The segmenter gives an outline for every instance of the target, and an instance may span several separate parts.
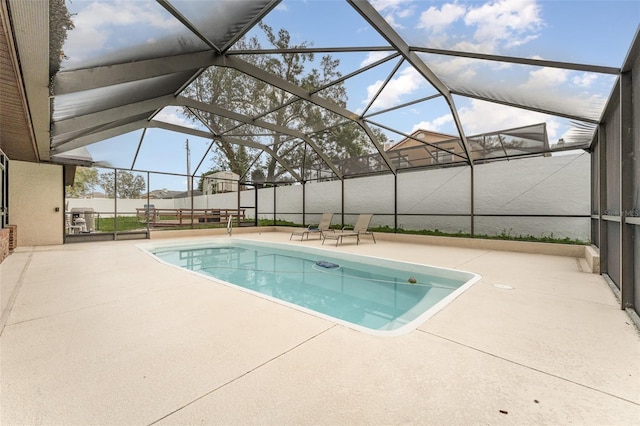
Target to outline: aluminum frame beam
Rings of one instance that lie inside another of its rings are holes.
[[[606,74],[617,75],[621,72],[619,68],[603,66],[584,64],[556,61],[496,55],[439,49],[411,46],[410,50],[417,52],[474,59],[533,66],[556,68],[578,71]]]
[[[54,122],[51,132],[52,136],[57,136],[83,128],[99,126],[99,125],[111,123],[128,116],[134,116],[149,111],[154,111],[175,103],[175,95],[164,95],[164,96],[116,107],[101,111]]]
[[[215,55],[212,51],[207,51],[166,57],[112,65],[99,66],[93,68],[62,71],[55,76],[53,84],[53,92],[56,96],[119,84],[193,70],[194,74],[200,69],[210,66]]]
[[[461,91],[451,91],[451,93],[457,95],[489,102],[521,109],[537,112],[570,119],[594,124],[598,124],[601,120],[597,120],[569,114],[562,113],[546,109],[527,106],[510,102],[498,100],[495,99],[468,93]]]
[[[305,134],[299,131],[280,126],[261,120],[227,110],[208,104],[181,96],[176,98],[176,106],[183,106],[209,112],[227,118],[247,124],[255,125],[267,129],[301,139],[309,145],[331,169],[341,180],[342,175],[332,162],[313,141]]]
[[[466,137],[450,90],[435,74],[410,47],[404,40],[391,26],[388,22],[384,20],[368,1],[360,0],[347,0],[352,7],[399,52],[416,70],[444,96],[448,104],[457,129],[463,144],[463,148],[467,157],[468,164],[473,167],[473,160],[471,154],[471,149]]]
[[[300,87],[288,81],[255,66],[247,62],[235,57],[220,56],[215,58],[214,65],[224,67],[232,68],[280,89],[290,93],[301,99],[312,103],[358,124],[369,134],[372,133],[364,121],[359,118],[357,114],[342,107],[333,102],[314,94],[309,93]],[[391,162],[379,143],[376,138],[372,142],[392,172],[397,173]]]

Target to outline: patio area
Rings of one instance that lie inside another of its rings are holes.
[[[290,232],[263,232],[237,235],[233,237],[319,247],[334,252],[348,252],[466,270],[482,275],[480,281],[413,332],[397,338],[368,335],[160,263],[136,247],[142,241],[122,241],[19,248],[0,265],[2,308],[0,421],[3,425],[26,424],[296,424],[634,424],[640,417],[640,335],[601,275],[587,273],[579,258],[385,241],[321,245],[321,240],[289,241]]]

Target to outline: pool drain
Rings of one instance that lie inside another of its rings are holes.
[[[336,269],[340,267],[338,264],[333,263],[326,261],[318,261],[317,260],[316,265],[326,269]]]

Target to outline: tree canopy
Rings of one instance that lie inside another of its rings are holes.
[[[325,155],[334,160],[343,160],[350,157],[375,152],[374,148],[366,135],[357,125],[304,100],[292,100],[292,94],[233,69],[218,67],[210,67],[184,91],[184,95],[204,103],[260,119],[279,127],[314,135],[313,139]],[[260,179],[266,183],[288,178],[288,171],[273,157],[258,149],[235,143],[245,141],[257,142],[266,146],[293,167],[303,164],[328,169],[318,155],[303,141],[286,132],[273,131],[204,112],[195,113],[186,107],[184,113],[195,121],[203,120],[209,129],[217,136],[214,140],[216,149],[213,153],[211,170],[229,170],[247,179]],[[321,96],[344,108],[347,103],[347,94],[342,82],[330,84],[340,79],[339,60],[327,54],[317,62],[313,52],[264,55],[240,55],[242,59],[311,92],[321,90]],[[270,26],[259,24],[271,48],[300,51],[308,47],[306,42],[293,44],[289,32],[281,28],[276,34]],[[241,39],[236,45],[236,50],[258,50],[263,49],[257,37]],[[381,132],[375,132],[383,143],[386,139]]]
[[[74,180],[74,185],[65,187],[66,196],[72,198],[84,198],[90,195],[93,191],[96,185],[98,185],[98,172],[96,169],[85,167],[77,167]]]
[[[120,198],[140,198],[145,190],[146,188],[146,183],[143,177],[127,171],[117,171],[117,184],[114,186],[115,172],[102,173],[98,175],[98,183],[104,190],[108,198],[115,198],[116,193],[114,191],[117,187],[117,196]]]

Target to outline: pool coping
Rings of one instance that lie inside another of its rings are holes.
[[[456,237],[438,236],[397,233],[375,232],[376,239],[387,241],[466,248],[481,249],[536,254],[582,258],[586,258],[589,245],[521,241],[478,238]],[[212,236],[223,236],[227,234],[227,229],[195,229],[191,230],[151,230],[151,240]],[[233,228],[233,234],[249,234],[259,232],[279,232],[288,233],[301,229],[300,227],[280,226],[261,226],[257,227]]]
[[[470,271],[389,259],[382,257],[349,253],[337,253],[328,248],[299,246],[291,244],[275,242],[268,242],[246,238],[238,239],[231,237],[216,237],[214,241],[205,240],[205,236],[195,238],[183,238],[177,241],[173,239],[169,242],[165,240],[161,242],[136,244],[137,248],[159,262],[172,267],[271,301],[333,322],[367,334],[385,337],[395,337],[408,334],[420,327],[430,318],[439,312],[482,279],[480,275]],[[410,272],[417,272],[425,268],[435,271],[448,271],[472,276],[459,287],[412,320],[398,328],[391,330],[377,330],[356,324],[262,293],[210,276],[166,262],[153,254],[152,250],[167,248],[188,248],[205,247],[213,243],[220,244],[247,243],[263,247],[274,247],[291,251],[298,251],[310,254],[326,253],[328,257],[363,263],[374,263],[378,265],[387,267],[403,265],[410,267]]]

